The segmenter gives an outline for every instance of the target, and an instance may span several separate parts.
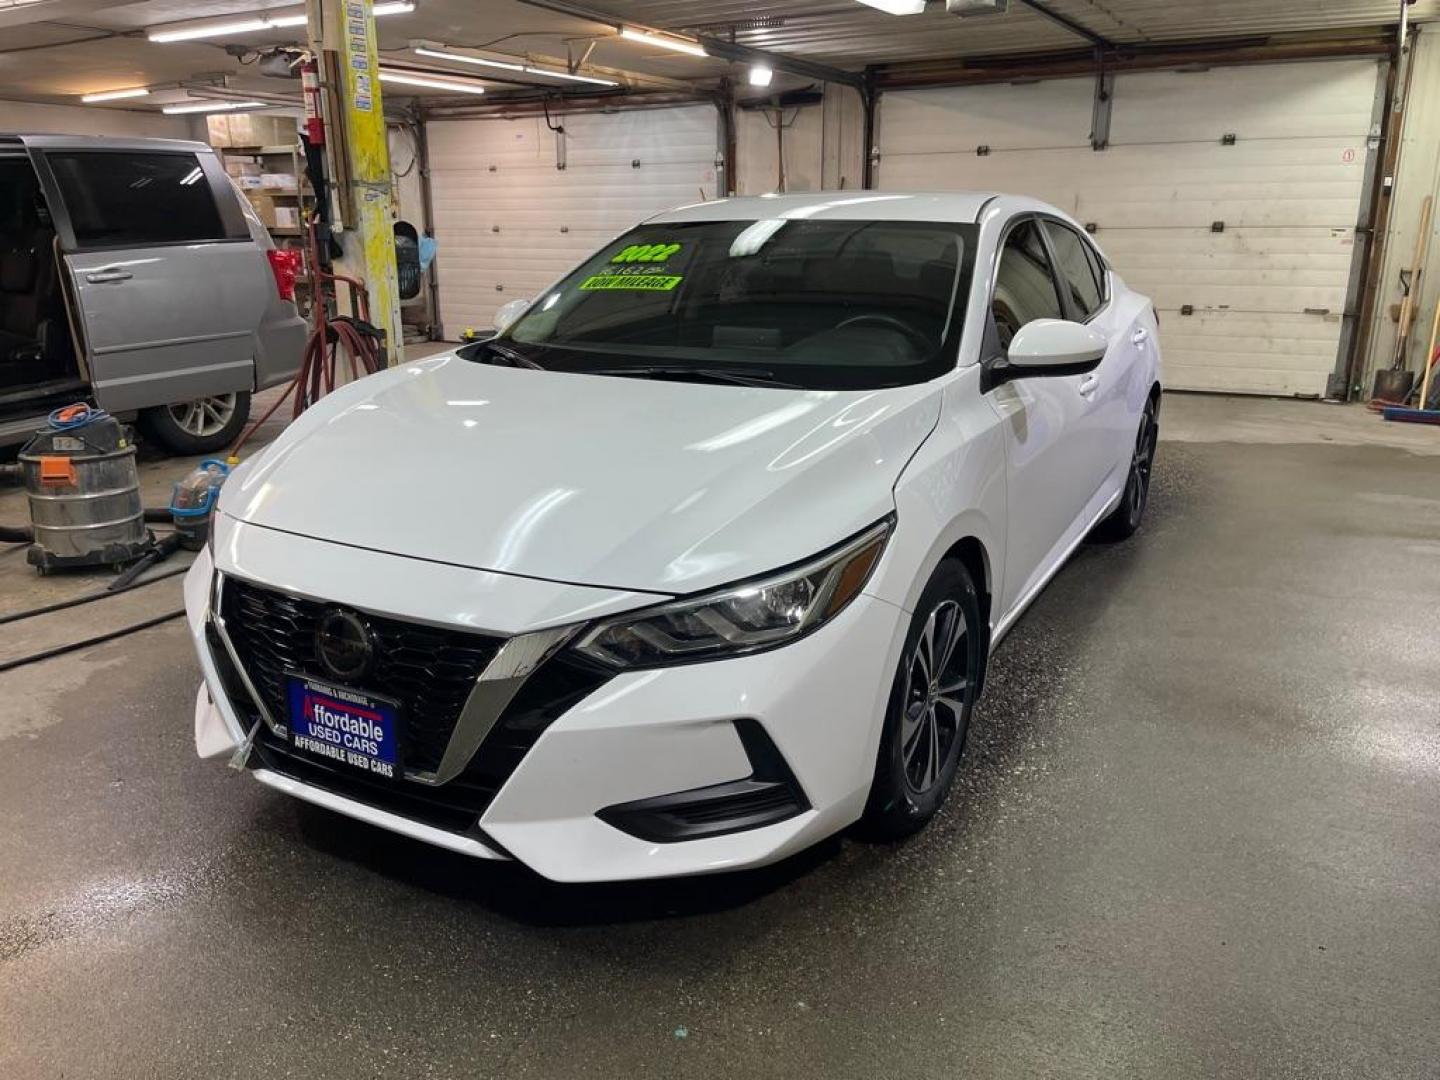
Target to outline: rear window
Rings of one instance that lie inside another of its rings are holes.
[[[1102,291],[1092,263],[1087,253],[1089,245],[1074,231],[1053,221],[1047,221],[1046,226],[1051,239],[1063,285],[1068,291],[1072,306],[1083,319],[1088,319],[1103,305]]]
[[[80,247],[119,247],[215,240],[228,238],[211,190],[196,154],[186,153],[64,151],[45,155],[59,187]]]

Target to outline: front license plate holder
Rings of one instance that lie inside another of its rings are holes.
[[[380,779],[391,780],[402,776],[400,710],[397,702],[297,673],[286,674],[290,737],[292,747],[307,754]]]

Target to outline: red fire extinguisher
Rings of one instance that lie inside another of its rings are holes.
[[[317,59],[311,55],[301,65],[302,90],[304,100],[306,137],[312,146],[323,145],[325,141],[324,124],[321,108],[321,92]]]

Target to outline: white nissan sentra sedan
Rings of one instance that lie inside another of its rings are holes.
[[[611,242],[517,314],[495,339],[363,378],[325,397],[225,484],[211,540],[186,579],[188,616],[204,675],[194,714],[198,754],[242,763],[265,785],[375,825],[478,858],[515,858],[551,880],[586,881],[721,871],[773,862],[859,820],[882,837],[911,833],[935,815],[954,779],[991,650],[1086,535],[1130,536],[1145,512],[1161,391],[1156,317],[1149,300],[1128,288],[1073,219],[1035,200],[985,193],[930,195],[863,192],[721,200],[665,212]]]

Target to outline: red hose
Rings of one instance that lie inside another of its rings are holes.
[[[377,372],[386,367],[378,336],[361,329],[369,326],[368,290],[360,279],[322,269],[315,220],[308,227],[307,256],[317,286],[311,312],[313,325],[305,345],[299,370],[283,394],[243,432],[229,452],[234,457],[256,431],[272,416],[283,402],[293,394],[292,418],[297,418],[310,406],[335,388],[337,367],[343,354],[347,382]],[[336,281],[350,285],[355,318],[332,318],[330,313],[336,301]]]

